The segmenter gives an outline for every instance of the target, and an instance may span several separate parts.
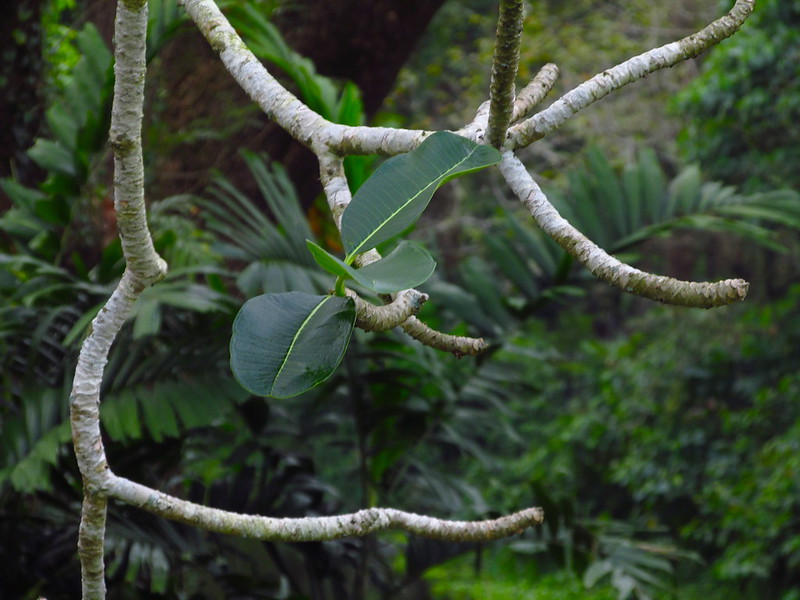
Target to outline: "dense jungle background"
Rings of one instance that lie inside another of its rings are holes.
[[[696,61],[653,75],[590,107],[555,135],[535,143],[521,156],[565,216],[607,250],[659,273],[692,279],[747,278],[752,288],[744,304],[706,311],[664,307],[621,294],[594,280],[542,235],[491,172],[452,182],[440,191],[413,236],[435,252],[439,265],[421,319],[447,331],[486,337],[492,349],[479,359],[459,359],[421,346],[400,332],[355,335],[342,369],[323,385],[291,401],[250,397],[229,374],[228,349],[232,319],[246,298],[268,291],[323,291],[329,282],[305,250],[306,237],[337,250],[339,241],[320,196],[314,157],[269,123],[235,85],[173,0],[150,0],[149,71],[145,137],[148,201],[157,248],[171,266],[167,280],[146,291],[109,357],[102,415],[109,459],[116,473],[215,507],[274,516],[328,515],[370,506],[391,506],[453,519],[481,519],[538,504],[546,509],[544,526],[487,546],[433,542],[399,533],[321,543],[272,544],[208,534],[122,506],[110,506],[107,555],[110,598],[431,599],[800,599],[800,0],[761,0],[743,30]],[[86,328],[121,274],[122,260],[113,217],[108,132],[114,2],[95,0],[21,0],[0,6],[0,586],[1,598],[61,600],[81,594],[76,549],[81,490],[70,442],[67,401],[76,355]],[[306,103],[332,121],[458,129],[486,97],[497,7],[492,0],[241,0],[223,2],[226,13],[257,55]],[[594,73],[656,45],[687,35],[731,7],[729,3],[637,0],[542,1],[528,3],[519,83],[524,85],[545,62],[557,62],[562,74],[550,101]],[[356,189],[379,162],[372,157],[348,158],[349,182]]]

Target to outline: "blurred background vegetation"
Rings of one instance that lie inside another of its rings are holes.
[[[800,1],[762,0],[743,31],[696,61],[659,73],[604,100],[522,154],[561,211],[604,248],[640,266],[681,278],[748,278],[752,292],[744,304],[704,312],[658,306],[619,293],[595,281],[541,234],[492,173],[453,182],[442,190],[413,235],[435,251],[440,263],[422,319],[444,330],[483,336],[493,344],[486,356],[463,360],[422,347],[398,332],[356,335],[342,369],[324,385],[288,402],[249,397],[232,379],[228,366],[229,326],[243,300],[266,291],[323,291],[327,280],[304,249],[306,237],[336,249],[339,241],[320,201],[317,168],[308,153],[270,126],[235,86],[171,0],[151,0],[145,152],[151,222],[157,248],[171,265],[168,279],[145,293],[112,350],[104,383],[102,416],[109,458],[117,473],[190,499],[230,510],[278,516],[324,515],[384,505],[458,520],[486,518],[540,504],[548,516],[543,526],[494,545],[445,544],[398,533],[321,543],[274,544],[207,534],[121,506],[111,507],[107,547],[109,598],[456,599],[800,599],[800,308],[799,245]],[[106,136],[110,109],[113,3],[97,0],[23,0],[2,6],[0,128],[0,589],[4,598],[78,598],[79,572],[75,549],[81,490],[69,440],[67,397],[79,345],[89,323],[120,276],[123,264],[115,234]],[[460,126],[485,97],[494,30],[495,1],[241,0],[222,4],[251,47],[309,106],[335,121],[434,128]],[[520,84],[551,60],[562,68],[557,93],[635,53],[688,34],[729,7],[695,2],[583,0],[529,3]],[[357,188],[375,165],[370,157],[355,157],[346,164],[351,185]]]

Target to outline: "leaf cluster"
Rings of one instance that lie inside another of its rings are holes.
[[[679,140],[682,151],[690,160],[699,162],[712,177],[752,189],[768,189],[776,187],[798,187],[800,167],[800,88],[797,65],[800,61],[800,5],[794,1],[765,0],[757,4],[753,17],[737,36],[712,50],[704,64],[702,74],[675,98],[674,107],[676,112],[690,119]]]

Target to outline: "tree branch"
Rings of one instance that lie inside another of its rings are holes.
[[[554,85],[559,73],[558,67],[552,63],[548,63],[538,72],[534,78],[518,95],[514,103],[511,121],[513,123],[524,117],[543,101]]]
[[[501,0],[496,34],[497,38],[493,60],[490,90],[490,107],[487,136],[489,144],[497,148],[501,148],[505,140],[513,109],[515,89],[515,80],[518,68],[523,16],[523,0]]]
[[[574,114],[616,90],[653,72],[692,58],[736,32],[751,13],[756,0],[737,0],[730,12],[698,32],[683,39],[643,53],[597,75],[573,89],[547,108],[525,121],[510,128],[506,147],[513,149],[526,146],[550,133],[561,125]]]
[[[114,153],[114,188],[117,222],[127,269],[112,295],[93,321],[90,332],[81,347],[70,397],[70,415],[74,447],[84,486],[84,495],[78,546],[82,572],[83,599],[88,600],[105,598],[103,551],[107,497],[106,483],[110,474],[103,447],[99,422],[100,387],[109,350],[118,332],[130,314],[134,302],[143,289],[166,275],[166,263],[156,254],[147,227],[144,197],[144,174],[141,141],[141,126],[143,111],[147,17],[147,0],[120,0],[117,9],[115,36],[115,81],[110,133],[110,143]]]
[[[247,47],[214,2],[210,0],[185,0],[185,9],[230,73],[252,100],[273,120],[293,137],[319,154],[330,150],[342,155],[359,154],[372,154],[393,155],[409,151],[416,147],[431,132],[402,129],[342,125],[331,123],[304,104],[279,83]]]
[[[120,477],[114,477],[109,488],[110,495],[127,503],[160,516],[214,532],[270,541],[325,541],[351,536],[360,536],[392,529],[399,529],[430,538],[451,541],[490,541],[518,533],[531,526],[543,522],[543,511],[539,508],[531,508],[493,520],[469,522],[443,520],[392,509],[372,508],[349,514],[327,517],[279,518],[240,514],[207,507],[173,497]]]
[[[377,306],[363,300],[354,291],[347,289],[347,296],[354,300],[356,307],[356,325],[365,331],[380,332],[395,328],[401,325],[410,317],[418,313],[424,303],[429,299],[428,295],[413,289],[405,290],[397,293],[391,302],[381,306]]]
[[[479,355],[488,348],[488,344],[481,338],[462,337],[444,333],[434,330],[417,318],[412,316],[401,326],[405,333],[425,345],[437,349],[449,352],[458,357],[466,355]]]
[[[707,308],[729,304],[745,298],[749,284],[741,279],[720,281],[715,283],[682,281],[668,277],[650,274],[634,268],[609,255],[576,229],[559,214],[530,175],[525,167],[510,151],[506,151],[500,164],[501,172],[511,188],[525,206],[542,229],[549,235],[567,252],[578,260],[597,277],[624,291],[655,300],[671,304],[703,308]]]

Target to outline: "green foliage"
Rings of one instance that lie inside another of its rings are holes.
[[[533,444],[543,443],[541,450],[532,450],[521,465],[533,478],[559,482],[557,487],[581,499],[589,513],[606,511],[621,519],[634,519],[666,526],[671,534],[701,552],[718,578],[761,583],[763,595],[774,597],[798,582],[785,565],[797,565],[797,510],[796,445],[800,408],[797,373],[794,369],[799,288],[785,300],[769,308],[731,308],[705,313],[661,309],[630,325],[637,332],[606,343],[587,343],[557,360],[547,380],[539,382],[544,392],[527,417],[548,425],[530,430]],[[587,571],[593,575],[615,572],[611,565],[602,565],[613,552]],[[538,378],[549,375],[547,370],[537,372]]]
[[[431,569],[427,577],[431,584],[433,597],[439,600],[455,599],[464,600],[506,600],[511,598],[525,600],[616,600],[617,597],[609,587],[600,587],[590,590],[585,589],[581,582],[565,571],[550,573],[542,573],[532,565],[523,561],[506,547],[498,550],[487,549],[481,557],[487,566],[479,570],[475,568],[476,562],[473,557],[463,557]]]
[[[62,89],[57,92],[55,100],[44,114],[53,138],[38,138],[28,154],[49,175],[39,190],[28,189],[9,179],[0,182],[14,206],[0,218],[0,228],[13,237],[15,250],[57,265],[65,258],[62,251],[65,241],[75,242],[86,229],[87,221],[80,210],[85,204],[82,198],[88,189],[92,162],[104,144],[110,115],[110,97],[113,81],[111,66],[111,55],[94,26],[88,24],[76,35],[75,42],[82,54]]]
[[[670,181],[651,150],[642,151],[636,162],[618,170],[613,169],[601,151],[593,147],[586,154],[584,164],[567,172],[567,187],[548,190],[548,195],[560,213],[579,230],[606,250],[634,263],[642,257],[637,252],[644,242],[685,229],[731,233],[777,251],[784,250],[775,231],[777,226],[800,229],[800,205],[798,194],[791,190],[744,194],[731,187],[705,181],[697,167],[688,167]],[[585,294],[587,282],[594,281],[583,271],[575,270],[572,258],[540,231],[529,226],[512,212],[503,212],[483,237],[486,245],[485,256],[473,255],[461,262],[455,270],[460,287],[434,280],[430,286],[431,292],[442,299],[448,310],[478,329],[485,336],[499,337],[553,300],[560,301]],[[497,273],[502,273],[506,281],[502,286],[497,283]]]
[[[315,260],[321,267],[341,280],[351,279],[368,290],[381,294],[390,294],[401,290],[413,288],[427,281],[433,274],[436,264],[430,254],[421,245],[403,240],[389,254],[374,262],[357,269],[344,262],[309,240],[307,244]]]
[[[51,0],[46,3],[41,19],[44,34],[43,39],[44,54],[48,67],[47,82],[56,89],[62,89],[70,79],[71,73],[81,56],[80,50],[76,47],[74,42],[77,32],[69,26],[62,24],[63,15],[76,8],[76,0]]]
[[[284,398],[295,396],[319,384],[330,376],[342,360],[355,324],[355,307],[352,299],[336,296],[312,296],[298,291],[279,294],[265,294],[251,299],[243,305],[234,322],[230,348],[232,369],[239,382],[250,392],[257,395]]]
[[[436,189],[454,177],[476,171],[497,163],[501,157],[497,149],[477,144],[449,132],[437,132],[430,136],[412,152],[393,157],[382,164],[364,185],[360,187],[342,216],[342,239],[346,254],[346,262],[350,263],[356,255],[367,251],[397,235],[414,223],[426,208]]]
[[[800,184],[800,129],[797,125],[800,119],[800,3],[794,0],[765,0],[756,4],[755,13],[736,36],[712,50],[703,67],[703,73],[676,98],[675,110],[691,119],[680,139],[681,149],[690,160],[699,162],[708,174],[720,180],[757,189],[787,186],[797,188]]]
[[[432,274],[436,264],[427,252],[418,245],[401,244],[388,256],[361,269],[354,269],[350,266],[357,256],[392,238],[413,224],[428,204],[435,190],[449,179],[490,166],[501,159],[498,151],[446,132],[439,132],[432,135],[413,151],[386,161],[357,192],[342,218],[342,236],[347,258],[343,262],[309,240],[306,244],[319,265],[337,276],[336,297],[319,297],[291,292],[264,295],[252,299],[243,306],[234,324],[234,333],[231,343],[231,364],[239,382],[252,393],[280,398],[295,396],[317,385],[329,377],[340,363],[355,325],[355,308],[352,300],[344,298],[343,280],[352,278],[372,292],[391,293],[425,282]]]

